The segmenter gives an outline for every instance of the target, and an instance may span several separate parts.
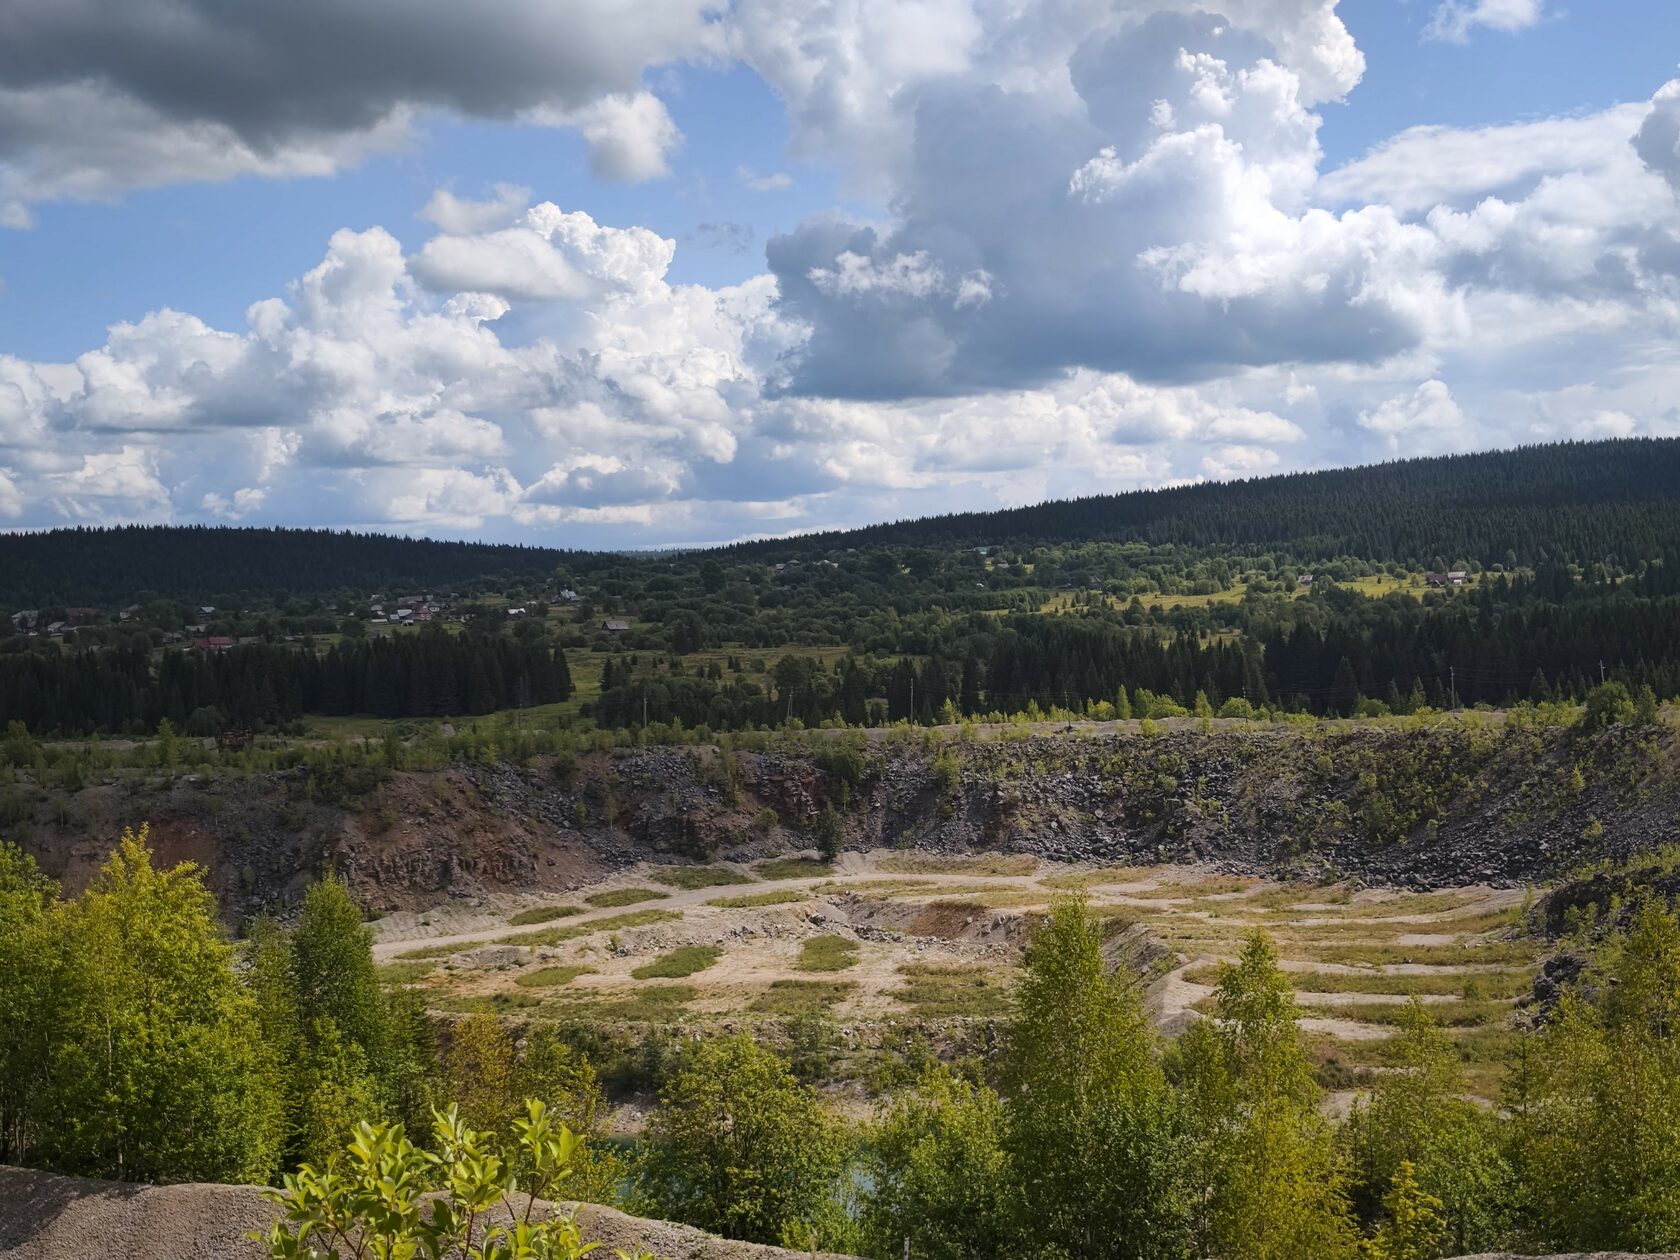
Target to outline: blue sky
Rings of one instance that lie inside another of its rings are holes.
[[[230,10],[204,2],[144,0],[116,12],[89,0],[17,0],[16,37],[0,55],[0,460],[0,528],[131,520],[310,523],[614,547],[702,542],[1071,494],[1568,437],[1680,432],[1671,349],[1680,317],[1680,5],[1640,0],[1571,7],[1549,0],[1133,0],[996,8],[973,0],[862,3],[834,11],[789,0],[651,0],[627,6],[512,0],[495,29],[460,22],[443,0],[416,0],[399,31],[372,0]]]

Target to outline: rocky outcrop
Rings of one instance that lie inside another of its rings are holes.
[[[1134,728],[1066,733],[995,731],[982,738],[818,731],[728,755],[713,747],[643,747],[524,765],[456,765],[430,772],[362,772],[353,782],[327,765],[248,775],[130,773],[68,794],[47,784],[9,789],[29,805],[9,833],[73,890],[98,868],[121,825],[150,821],[161,858],[200,861],[231,918],[288,904],[321,868],[337,867],[372,909],[412,908],[503,891],[566,891],[639,859],[675,862],[757,857],[812,845],[818,814],[835,809],[847,848],[899,847],[946,853],[986,850],[1029,853],[1046,860],[1135,864],[1187,861],[1242,872],[1422,887],[1523,884],[1554,877],[1600,857],[1625,858],[1680,840],[1680,747],[1671,728],[1618,728],[1588,736],[1556,728],[1526,728],[1479,716],[1402,725],[1182,724],[1147,735]],[[841,740],[857,745],[846,757],[832,755]]]
[[[78,1179],[0,1166],[0,1260],[261,1260],[267,1251],[245,1235],[266,1232],[277,1212],[256,1187],[199,1184],[151,1186]],[[577,1212],[584,1237],[603,1244],[597,1255],[610,1256],[616,1248],[647,1250],[663,1260],[796,1260],[811,1254],[720,1239],[685,1226],[633,1217],[609,1208],[584,1205]]]

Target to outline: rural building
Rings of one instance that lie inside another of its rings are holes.
[[[620,620],[609,620],[601,621],[600,626],[602,631],[615,634],[627,632],[629,628],[628,623]]]
[[[1465,585],[1468,579],[1467,571],[1449,571],[1447,572],[1431,572],[1426,575],[1426,583],[1432,587],[1457,587]]]

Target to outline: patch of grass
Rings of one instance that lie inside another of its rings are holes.
[[[650,908],[583,923],[500,937],[488,943],[498,945],[550,946],[596,933],[644,926],[656,923],[681,920],[682,912]]]
[[[668,1021],[682,1014],[684,1006],[698,994],[693,986],[681,984],[647,986],[616,1000],[604,1001],[568,1001],[563,1009],[568,1018],[582,1018],[597,1022],[655,1023]]]
[[[566,905],[531,908],[517,913],[508,919],[509,926],[530,926],[549,922],[583,913],[582,907]]]
[[[672,866],[658,869],[650,873],[650,878],[659,883],[682,890],[695,890],[704,888],[747,884],[753,882],[751,877],[733,868],[716,866]]]
[[[821,1013],[846,999],[857,987],[854,981],[774,980],[767,990],[752,1001],[748,1008],[750,1012],[781,1016],[792,1016]]]
[[[953,856],[912,853],[888,856],[877,863],[878,870],[906,874],[938,874],[955,873],[975,875],[1004,876],[1030,875],[1037,869],[1038,860],[1030,855],[988,854]]]
[[[979,965],[953,965],[912,963],[900,966],[899,973],[905,982],[904,987],[891,992],[891,997],[912,1007],[916,1015],[927,1018],[942,1018],[993,1014],[1003,1007],[1007,990],[1005,978],[996,968]]]
[[[719,946],[684,946],[673,950],[652,961],[632,970],[631,975],[637,979],[682,979],[706,969],[715,964],[723,952]]]
[[[652,900],[666,899],[670,894],[666,892],[652,889],[631,887],[604,891],[587,896],[585,900],[589,905],[598,908],[622,907]]]
[[[780,889],[758,893],[719,898],[708,901],[707,905],[723,908],[755,908],[803,902],[810,899],[810,893],[786,889]]]
[[[413,960],[388,963],[378,968],[378,974],[381,981],[388,984],[401,985],[417,983],[436,969],[432,962],[425,960]]]
[[[514,979],[517,986],[528,988],[557,987],[565,985],[581,975],[594,973],[594,968],[582,965],[554,965],[538,968],[521,974]]]
[[[800,956],[795,965],[798,970],[810,972],[828,972],[844,970],[853,966],[858,962],[859,943],[850,938],[834,934],[826,934],[806,939],[802,944]]]
[[[789,879],[822,877],[832,873],[832,865],[825,861],[801,857],[784,857],[757,862],[753,869],[761,879],[774,881]]]

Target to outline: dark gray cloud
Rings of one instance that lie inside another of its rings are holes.
[[[697,47],[703,6],[691,0],[649,0],[636,6],[561,4],[548,0],[501,0],[492,11],[450,0],[300,0],[266,4],[209,0],[10,0],[0,8],[0,82],[11,88],[36,88],[91,81],[150,106],[172,120],[224,123],[253,146],[272,146],[302,134],[367,128],[399,106],[433,107],[498,118],[545,105],[578,108],[607,93],[635,90],[643,66],[683,55]]]
[[[439,111],[492,119],[516,118],[578,129],[589,143],[594,167],[608,177],[637,180],[664,173],[666,155],[681,139],[661,101],[640,87],[643,68],[702,52],[715,40],[702,0],[652,0],[634,5],[555,3],[551,0],[501,0],[490,10],[449,0],[257,0],[10,0],[0,7],[0,226],[27,227],[29,203],[55,198],[108,198],[137,187],[255,175],[325,174],[405,141],[411,117]]]

